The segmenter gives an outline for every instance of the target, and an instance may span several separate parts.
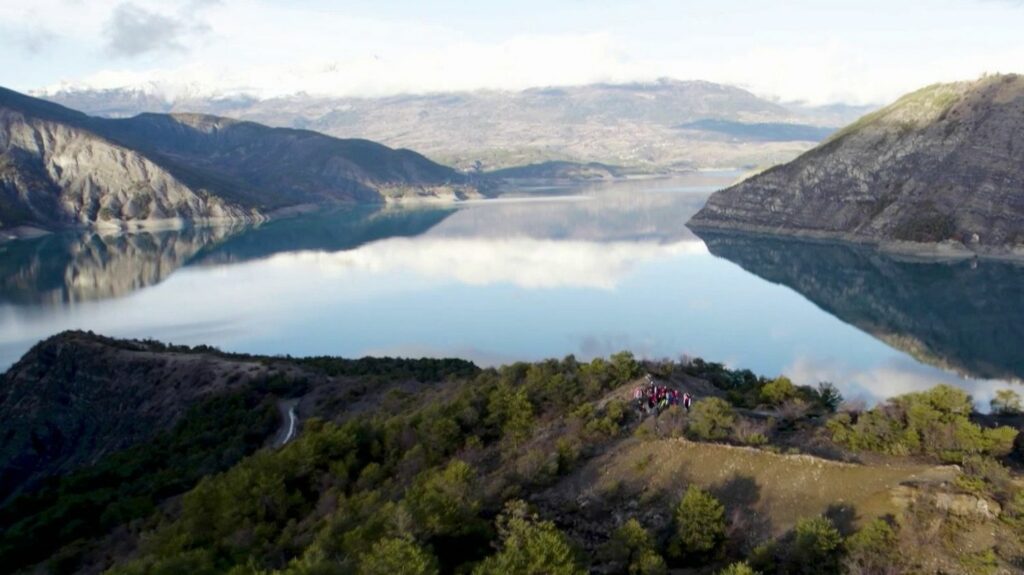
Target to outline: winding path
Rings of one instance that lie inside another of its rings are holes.
[[[300,399],[280,400],[277,405],[282,418],[282,422],[281,426],[275,434],[275,438],[273,442],[273,447],[276,448],[283,446],[293,439],[297,434],[298,417],[296,411]]]

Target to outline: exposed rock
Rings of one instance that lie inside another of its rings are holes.
[[[907,484],[893,489],[891,493],[891,502],[903,511],[914,505],[924,505],[957,517],[990,520],[998,518],[1001,512],[1001,506],[995,501],[975,495],[955,492],[944,489],[936,489],[932,486],[922,486]]]
[[[925,255],[952,256],[979,254],[1024,258],[1024,77],[1010,75],[986,77],[978,81],[931,86],[906,96],[889,107],[866,116],[792,162],[774,168],[711,196],[706,206],[691,221],[692,225],[841,239],[879,244],[891,249]]]
[[[228,202],[201,189],[193,189],[143,154],[112,142],[90,131],[67,123],[31,116],[7,107],[0,102],[0,227],[31,224],[49,227],[77,224],[105,227],[179,226],[185,221],[201,222],[220,221],[230,222],[257,221],[265,218],[259,211]]]
[[[251,222],[265,220],[273,211],[296,206],[336,203],[380,203],[389,198],[411,195],[456,199],[478,195],[476,187],[467,185],[465,176],[409,150],[396,150],[365,140],[341,140],[305,130],[275,129],[253,123],[195,114],[172,115],[146,114],[123,120],[95,118],[46,102],[0,88],[0,228],[33,225],[46,228],[79,225],[122,229],[183,226],[187,222]]]

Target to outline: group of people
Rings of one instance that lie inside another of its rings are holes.
[[[658,411],[674,405],[681,405],[689,412],[693,398],[690,393],[682,393],[677,389],[672,389],[666,386],[658,385],[649,374],[646,378],[646,385],[639,386],[634,389],[633,395],[636,407],[640,411],[645,412]]]

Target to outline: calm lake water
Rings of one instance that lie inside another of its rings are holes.
[[[211,228],[112,236],[78,232],[0,245],[0,367],[5,369],[38,340],[68,328],[89,329],[106,335],[153,338],[187,344],[209,343],[225,350],[268,354],[459,356],[487,365],[575,354],[581,360],[626,349],[645,357],[699,356],[768,375],[785,373],[799,383],[835,382],[848,398],[876,399],[949,382],[969,390],[981,405],[999,388],[1021,381],[1024,370],[1024,266],[995,262],[925,263],[900,260],[856,247],[702,232],[703,238],[683,226],[712,191],[730,182],[736,174],[700,174],[676,179],[625,182],[572,189],[531,190],[494,200],[439,207],[338,209],[250,228]]]

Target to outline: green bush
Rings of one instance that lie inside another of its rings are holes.
[[[578,563],[575,552],[566,537],[550,521],[542,521],[535,515],[530,513],[526,504],[521,501],[513,501],[506,505],[505,511],[499,519],[498,528],[501,540],[501,547],[498,553],[487,558],[473,570],[473,575],[583,575],[585,572]]]
[[[856,421],[848,414],[840,414],[829,420],[827,426],[835,442],[855,450],[877,451],[895,455],[924,454],[933,456],[945,462],[959,462],[971,455],[1003,456],[1011,452],[1017,432],[1013,428],[1005,427],[985,429],[970,421],[972,406],[970,397],[960,389],[945,384],[928,391],[899,396],[871,410],[858,415]]]
[[[703,440],[721,440],[729,438],[733,431],[735,416],[733,408],[724,400],[712,397],[695,402],[687,427],[688,433],[695,438]]]
[[[836,386],[830,382],[820,382],[815,394],[817,401],[822,408],[829,412],[835,412],[842,403],[844,399],[842,395]]]
[[[745,562],[737,562],[739,563],[734,563],[723,569],[718,572],[717,575],[759,575],[759,573],[752,568]]]
[[[635,519],[630,519],[615,531],[608,543],[604,546],[603,553],[606,559],[615,565],[617,569],[635,575],[663,575],[667,570],[664,560],[656,551],[654,541],[649,532]]]
[[[997,391],[994,398],[990,400],[990,406],[993,413],[1010,415],[1022,413],[1022,401],[1020,395],[1012,389],[1002,389]]]
[[[379,541],[374,545],[370,552],[361,558],[359,569],[359,575],[436,575],[438,571],[436,558],[421,547],[406,539],[398,538],[387,538]]]
[[[997,556],[993,549],[987,549],[982,551],[973,553],[964,553],[958,557],[963,571],[967,575],[993,575],[999,571],[999,561]]]
[[[838,573],[842,551],[842,536],[829,519],[822,517],[799,520],[794,531],[794,537],[790,554],[790,562],[797,572],[810,574],[827,573]]]
[[[766,384],[761,388],[760,395],[761,401],[767,405],[778,406],[784,403],[785,401],[799,397],[800,393],[798,389],[788,377],[781,376]]]
[[[675,554],[687,557],[710,557],[718,550],[725,539],[726,525],[724,507],[715,497],[698,487],[691,484],[688,488],[678,506],[675,513],[676,537],[673,547]]]
[[[529,400],[526,389],[522,387],[514,388],[508,385],[501,385],[491,393],[488,404],[489,422],[500,429],[500,433],[513,447],[524,441],[531,433],[534,421],[533,407]]]
[[[444,469],[425,472],[406,493],[405,502],[418,528],[425,537],[463,534],[475,528],[480,504],[476,484],[476,473],[472,467],[464,462],[455,458]]]
[[[847,538],[845,543],[847,555],[843,565],[849,575],[872,575],[877,573],[902,572],[905,567],[903,559],[899,549],[899,543],[897,533],[889,523],[881,519],[876,519],[866,524],[859,531]]]

